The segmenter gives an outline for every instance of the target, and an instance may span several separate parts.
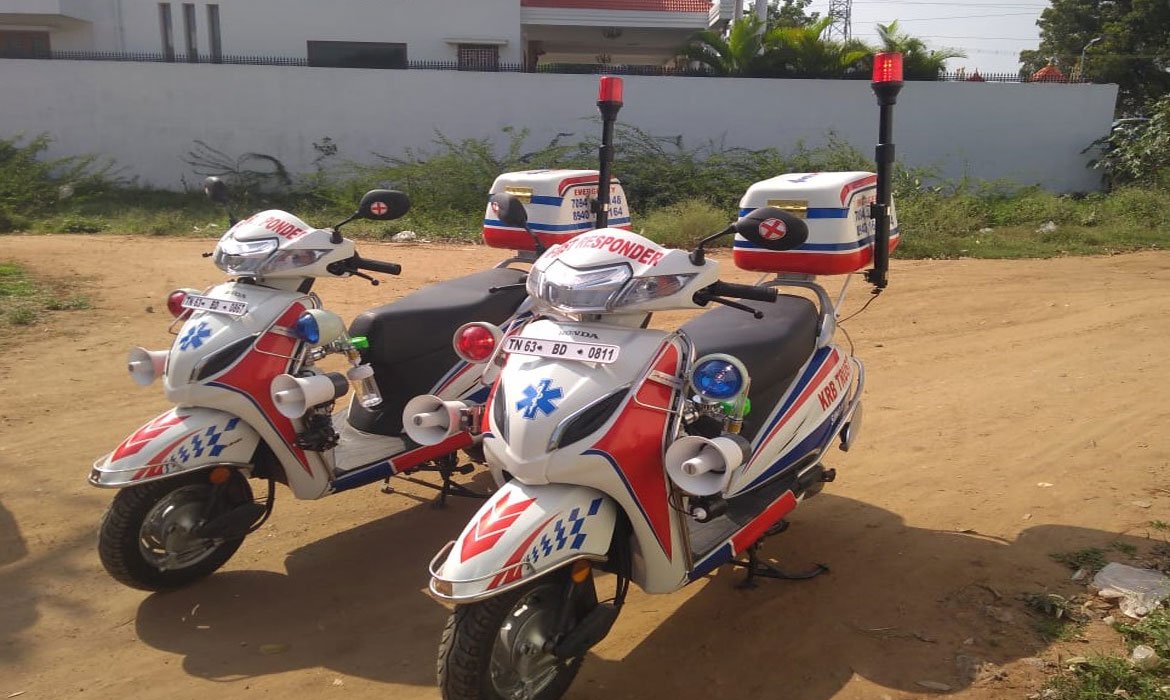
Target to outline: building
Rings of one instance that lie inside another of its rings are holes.
[[[530,68],[539,63],[666,65],[694,32],[724,23],[735,5],[729,0],[536,0],[252,0],[208,2],[159,2],[152,0],[6,0],[0,7],[0,55],[29,57],[67,51],[160,54],[164,60],[214,61],[224,56],[264,56],[306,60],[309,65],[392,68],[438,62],[474,69],[494,69],[505,63]]]

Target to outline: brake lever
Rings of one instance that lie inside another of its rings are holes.
[[[355,270],[351,270],[349,271],[352,276],[356,276],[368,280],[372,286],[376,286],[380,285],[380,281],[362,272]]]
[[[492,287],[488,289],[489,294],[494,294],[503,291],[517,288],[526,287],[526,282],[519,282],[521,283],[516,283]]]
[[[694,300],[702,306],[705,306],[707,302],[712,302],[716,303],[752,314],[754,318],[758,320],[764,317],[764,313],[741,303],[725,298],[719,296],[696,293]]]

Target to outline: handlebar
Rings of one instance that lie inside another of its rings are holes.
[[[717,281],[700,291],[707,297],[720,296],[745,299],[764,302],[775,302],[778,296],[777,290],[770,288]]]
[[[399,264],[367,259],[355,256],[354,261],[354,267],[358,268],[392,275],[400,275],[402,268]]]

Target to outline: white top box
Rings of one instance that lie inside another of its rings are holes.
[[[546,169],[506,173],[499,176],[493,184],[489,194],[509,193],[519,197],[526,207],[530,230],[537,235],[546,247],[565,242],[580,234],[595,229],[595,216],[591,209],[591,201],[597,196],[599,173],[595,170],[550,170]],[[532,236],[523,229],[510,227],[501,222],[489,201],[483,224],[483,236],[486,244],[493,247],[525,251],[533,251],[535,247]],[[624,191],[616,178],[611,178],[608,227],[630,229],[630,219]]]
[[[873,261],[874,220],[869,216],[868,205],[876,201],[877,176],[868,172],[826,172],[785,174],[755,183],[747,190],[740,203],[740,216],[758,208],[768,206],[780,208],[804,219],[809,229],[808,240],[797,248],[785,251],[769,251],[737,236],[734,243],[733,260],[740,269],[767,272],[787,272],[820,275],[846,274],[862,270]],[[889,250],[894,251],[900,239],[895,211],[891,205]]]

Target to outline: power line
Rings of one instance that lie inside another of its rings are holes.
[[[977,3],[955,2],[926,2],[904,1],[900,0],[895,4],[902,5],[938,5],[963,8],[972,7],[1020,8],[1031,7],[1039,9],[1048,9],[1048,4],[1030,5],[1019,3]],[[856,4],[880,4],[887,5],[892,4],[887,0],[852,0]]]
[[[1023,13],[1011,13],[991,14],[973,15],[951,16],[945,16],[918,18],[897,19],[898,23],[901,24],[907,22],[943,20],[994,17],[1025,16],[1036,16],[1035,13],[1029,12]]]

